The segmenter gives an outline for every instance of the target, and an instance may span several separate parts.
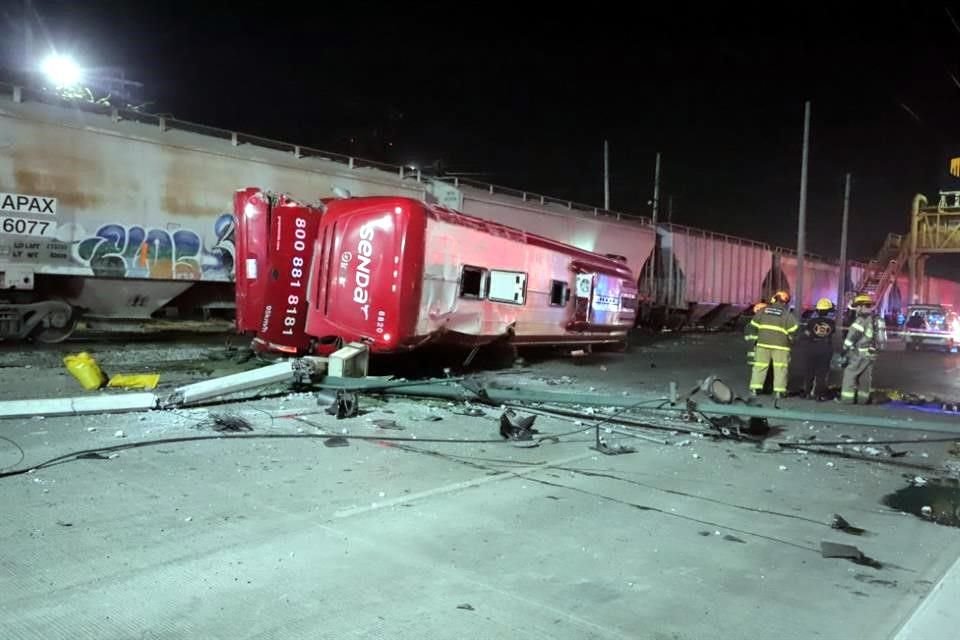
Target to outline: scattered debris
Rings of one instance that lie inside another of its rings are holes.
[[[325,439],[324,442],[325,446],[330,447],[344,447],[349,446],[349,441],[345,438],[341,436],[333,436]]]
[[[821,541],[821,555],[825,558],[844,558],[849,559],[857,564],[871,566],[875,568],[883,568],[881,563],[865,555],[860,549],[855,546],[825,541]]]
[[[125,438],[126,436],[125,432],[122,430],[118,430],[114,433],[114,437],[121,438]]]
[[[606,455],[620,455],[624,454],[635,453],[637,449],[619,444],[611,446],[604,438],[600,437],[595,445],[590,448],[600,452]]]
[[[381,419],[376,419],[372,421],[373,425],[380,429],[403,430],[403,428],[397,424],[395,420]]]
[[[927,480],[921,476],[915,476],[912,481],[913,486],[919,487],[923,487],[927,484]]]
[[[748,434],[757,436],[766,434],[771,430],[767,418],[757,417],[749,417],[747,425],[747,432]],[[815,436],[811,436],[810,439],[816,438]]]
[[[84,389],[90,391],[98,389],[106,382],[106,376],[101,370],[95,359],[88,352],[82,352],[65,356],[63,360],[64,364],[69,372],[80,384]]]
[[[116,374],[110,378],[107,387],[134,390],[151,390],[157,387],[159,380],[159,374]]]
[[[848,521],[838,514],[834,514],[830,525],[831,528],[839,530],[852,535],[861,535],[865,533],[865,530],[861,528],[852,526]]]
[[[486,417],[486,412],[482,408],[471,406],[467,406],[467,408],[461,411],[450,411],[457,415],[472,417]]]
[[[519,440],[532,440],[532,435],[539,432],[531,428],[537,415],[531,415],[523,417],[518,416],[513,409],[507,408],[500,417],[500,428],[499,432],[501,436],[506,439]]]
[[[893,449],[888,445],[884,445],[884,449],[889,456],[894,458],[898,457],[902,457],[908,454],[908,450],[897,451]]]
[[[872,456],[879,456],[883,453],[881,450],[875,447],[867,447],[862,450],[865,454]]]
[[[948,460],[943,463],[943,468],[946,474],[954,478],[960,478],[960,461]]]
[[[470,611],[474,611],[475,610],[473,606],[471,604],[467,603],[462,603],[464,604],[458,604],[456,608],[458,609]]]
[[[332,404],[325,410],[327,414],[335,415],[337,419],[351,418],[359,415],[359,396],[357,392],[351,392],[343,390],[338,390]],[[323,396],[318,396],[318,400],[322,397]]]
[[[254,430],[249,421],[239,415],[226,413],[211,413],[208,418],[198,423],[198,427],[205,428],[209,428],[215,431],[223,433],[236,432],[248,432]]]
[[[675,446],[682,447],[691,445],[692,441],[688,439],[684,439],[675,443]]]
[[[921,509],[921,514],[926,517],[931,517],[933,513],[932,507],[928,505],[924,505]]]

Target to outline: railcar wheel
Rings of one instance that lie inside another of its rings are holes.
[[[54,344],[62,342],[70,337],[75,330],[79,320],[79,314],[72,310],[69,314],[56,312],[51,314],[48,321],[49,325],[41,328],[34,332],[33,337],[38,342],[46,344]]]

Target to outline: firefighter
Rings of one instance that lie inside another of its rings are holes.
[[[841,363],[844,368],[840,402],[854,404],[859,401],[865,404],[870,404],[873,367],[879,352],[886,344],[886,330],[884,321],[874,312],[874,301],[870,295],[862,294],[856,296],[850,305],[856,314],[844,341],[841,356]]]
[[[747,344],[748,349],[746,356],[748,367],[752,370],[755,359],[755,349],[757,338],[757,330],[753,323],[747,323],[744,330],[744,338]],[[753,306],[752,311],[754,317],[767,307],[767,303],[760,301]]]
[[[832,342],[836,327],[834,319],[828,316],[834,308],[833,302],[825,297],[816,302],[816,314],[807,320],[803,328],[801,336],[803,355],[802,380],[802,391],[804,396],[819,400],[823,400],[828,388],[828,382],[831,361],[833,353]]]
[[[773,392],[778,399],[784,396],[787,389],[788,371],[791,347],[798,328],[797,320],[787,307],[791,296],[785,291],[778,291],[771,299],[770,305],[761,311],[751,322],[757,331],[756,354],[750,384],[751,394],[756,395],[762,390],[769,368],[773,366]]]

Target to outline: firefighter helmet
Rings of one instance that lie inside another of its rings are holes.
[[[858,294],[853,300],[851,304],[852,307],[863,306],[873,306],[874,302],[873,298],[868,294]]]
[[[775,293],[771,299],[771,304],[781,303],[786,304],[790,302],[790,293],[784,290],[780,290]]]
[[[831,300],[826,298],[822,298],[816,302],[816,310],[821,311],[827,311],[832,310],[834,306]]]
[[[759,302],[754,305],[752,310],[753,314],[757,314],[764,310],[768,305],[766,305],[768,304],[763,302]]]

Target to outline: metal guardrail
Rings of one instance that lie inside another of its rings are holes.
[[[401,179],[414,179],[419,183],[431,180],[450,183],[455,187],[463,185],[485,191],[491,195],[501,195],[518,198],[525,202],[542,206],[559,205],[560,209],[638,223],[645,226],[652,226],[652,219],[647,216],[605,209],[569,200],[518,189],[458,177],[424,176],[419,169],[364,159],[352,156],[178,119],[169,114],[154,114],[134,109],[64,99],[49,92],[0,81],[0,95],[5,95],[16,103],[31,101],[74,109],[79,107],[86,111],[108,116],[115,122],[128,121],[155,126],[162,132],[177,130],[229,141],[234,146],[245,144],[292,154],[295,158],[314,158],[342,164],[351,169],[369,168],[395,174]],[[673,223],[658,223],[657,227],[680,231],[689,235],[709,238],[770,251],[776,254],[797,256],[795,250],[748,239]],[[807,258],[830,264],[838,264],[838,260],[825,258],[816,254],[806,253]]]

